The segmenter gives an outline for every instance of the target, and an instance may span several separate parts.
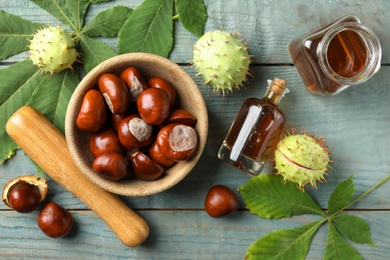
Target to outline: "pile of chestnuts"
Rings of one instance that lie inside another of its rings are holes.
[[[145,181],[152,181],[161,177],[166,169],[172,166],[177,162],[188,160],[194,155],[198,147],[198,137],[195,128],[197,120],[190,112],[177,107],[177,93],[173,85],[164,79],[156,77],[145,79],[138,68],[130,66],[123,70],[119,75],[112,73],[105,73],[99,77],[96,88],[90,89],[84,96],[76,121],[77,127],[82,131],[91,133],[89,143],[91,153],[94,159],[92,166],[93,170],[101,176],[109,180],[118,181],[124,178],[133,177]]]
[[[5,204],[19,213],[29,213],[34,211],[40,203],[44,201],[47,195],[48,189],[48,185],[46,180],[32,175],[27,175],[18,177],[8,182],[4,187],[2,195],[2,199]],[[61,206],[52,202],[48,202],[40,211],[38,215],[37,222],[38,226],[45,235],[52,238],[65,237],[70,231],[73,224],[73,217],[68,211]]]

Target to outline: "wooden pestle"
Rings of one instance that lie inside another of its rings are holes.
[[[139,216],[115,195],[106,191],[92,183],[78,168],[74,163],[68,150],[64,135],[46,118],[37,110],[28,106],[24,106],[18,110],[11,116],[6,125],[6,130],[10,137],[53,179],[76,196],[101,217],[124,244],[131,247],[135,247],[142,243],[147,237],[149,233],[149,227],[146,221]]]

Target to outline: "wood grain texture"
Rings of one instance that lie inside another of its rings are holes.
[[[352,14],[357,16],[378,35],[383,46],[388,46],[390,42],[390,36],[386,27],[390,22],[390,18],[385,11],[390,9],[390,2],[386,0],[370,1],[320,0],[315,1],[297,0],[292,1],[288,0],[261,0],[237,1],[205,0],[209,16],[206,24],[205,31],[220,29],[241,33],[241,37],[249,42],[250,52],[256,63],[265,64],[271,63],[276,64],[292,64],[287,48],[288,43],[293,39],[323,24],[347,14]],[[28,0],[0,0],[0,8],[29,20],[45,24],[59,24],[52,16]],[[192,58],[192,46],[196,41],[196,37],[192,35],[183,28],[178,21],[175,25],[175,40],[170,59],[178,63],[189,62]],[[143,0],[112,0],[112,1],[92,5],[86,19],[87,22],[98,13],[116,5],[123,5],[132,8],[138,7]],[[383,48],[383,63],[390,63],[390,52],[389,48]],[[110,38],[102,40],[116,50],[116,38]],[[29,56],[23,53],[10,61],[23,59]]]
[[[10,210],[4,205],[0,205],[0,258],[45,258],[62,258],[66,257],[90,259],[98,258],[163,259],[243,259],[247,247],[261,237],[275,229],[291,228],[311,221],[312,215],[273,221],[259,218],[248,213],[240,197],[240,211],[224,219],[211,219],[203,210],[204,199],[209,188],[215,184],[223,184],[235,190],[252,177],[217,160],[217,152],[230,125],[243,101],[249,97],[261,97],[265,91],[266,80],[278,77],[287,80],[291,92],[281,102],[280,107],[286,114],[289,126],[325,137],[334,161],[326,183],[318,185],[318,191],[308,187],[307,191],[322,208],[326,209],[328,199],[336,184],[354,174],[355,196],[360,195],[384,177],[390,173],[390,119],[389,115],[390,49],[389,18],[390,1],[384,0],[371,1],[321,0],[316,1],[296,0],[250,0],[246,1],[226,0],[206,0],[209,15],[205,30],[224,29],[241,33],[247,41],[255,61],[251,68],[254,76],[244,90],[227,96],[215,96],[210,88],[202,87],[199,77],[195,79],[206,101],[209,119],[209,132],[206,146],[198,164],[180,183],[161,194],[137,198],[121,197],[125,204],[134,209],[149,222],[152,231],[144,244],[136,249],[130,249],[121,244],[110,230],[85,204],[48,177],[50,187],[47,201],[54,201],[71,210],[77,222],[70,236],[59,240],[47,239],[36,227],[37,211],[27,215],[20,215]],[[349,89],[333,97],[315,96],[307,92],[288,54],[287,45],[293,39],[333,19],[347,14],[355,14],[379,36],[383,47],[382,68],[374,77],[364,84]],[[365,259],[387,259],[390,253],[389,242],[390,183],[389,181],[352,207],[352,213],[365,219],[370,225],[372,237],[377,247],[353,244]],[[0,9],[19,15],[28,20],[49,24],[57,24],[54,18],[28,0],[0,0]],[[197,39],[176,22],[174,47],[169,59],[181,64],[194,78],[195,71],[189,66],[184,65],[192,59],[192,46]],[[20,151],[13,158],[0,168],[0,186],[18,175],[35,172],[34,164]],[[323,227],[316,235],[308,255],[307,259],[321,259],[325,249],[327,228]],[[101,11],[116,5],[124,5],[135,9],[143,0],[113,0],[108,2],[92,5],[87,21]],[[29,57],[25,53],[8,59],[4,66]],[[116,50],[116,39],[101,39]],[[266,170],[272,172],[272,162]]]
[[[0,253],[1,258],[13,257],[22,258],[38,258],[97,259],[157,259],[243,259],[248,247],[260,238],[275,230],[294,228],[318,219],[318,216],[306,215],[280,220],[269,220],[260,218],[247,212],[237,212],[223,219],[212,219],[204,211],[141,211],[140,213],[151,225],[151,233],[147,240],[140,246],[135,249],[129,248],[118,242],[111,232],[94,213],[74,211],[70,212],[74,215],[75,224],[68,237],[57,239],[49,239],[36,227],[36,214],[23,215],[12,212],[7,212],[0,214],[1,231],[0,238],[1,242]],[[351,244],[357,249],[364,259],[385,259],[388,252],[388,236],[386,231],[390,221],[390,212],[361,212],[359,213],[350,213],[367,221],[371,229],[376,247],[364,244]],[[327,224],[319,229],[314,238],[306,259],[321,259],[326,245],[327,235]]]
[[[390,67],[384,67],[369,81],[361,85],[349,89],[333,97],[318,96],[310,95],[302,85],[300,78],[294,67],[290,66],[254,66],[252,70],[254,75],[246,89],[225,97],[215,96],[210,88],[200,87],[207,105],[210,125],[207,143],[199,162],[186,178],[174,187],[158,195],[136,198],[122,198],[136,209],[150,208],[202,208],[204,196],[213,184],[224,184],[234,189],[244,184],[251,177],[238,170],[225,164],[217,159],[217,152],[227,131],[241,104],[247,97],[260,96],[266,91],[266,80],[275,77],[285,78],[291,91],[281,102],[280,107],[286,114],[289,126],[322,136],[326,138],[325,144],[330,147],[333,169],[329,172],[328,183],[320,184],[317,191],[309,187],[308,191],[323,208],[327,208],[327,201],[335,185],[353,174],[357,194],[363,193],[390,172],[389,160],[386,155],[390,153],[390,129],[388,109],[385,101],[390,99],[386,83],[390,81]],[[36,172],[32,164],[21,152],[0,168],[0,184],[4,184],[18,173]],[[378,189],[353,208],[374,209],[390,209],[390,199],[386,191],[390,187],[390,183],[385,183],[382,189]],[[49,193],[62,201],[71,208],[86,208],[69,194],[53,184]],[[193,68],[186,68],[190,74],[194,75]],[[201,85],[198,77],[196,82]],[[15,164],[21,165],[16,169]],[[1,204],[0,208],[6,208]]]

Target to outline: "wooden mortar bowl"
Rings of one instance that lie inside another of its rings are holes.
[[[65,134],[67,143],[72,159],[83,174],[96,185],[110,192],[125,196],[145,196],[159,193],[168,189],[178,183],[191,171],[198,161],[205,146],[208,132],[208,117],[206,104],[200,91],[197,85],[189,75],[177,64],[165,58],[153,54],[141,53],[130,53],[117,56],[107,60],[98,65],[85,76],[75,90],[72,96],[67,109],[65,125]],[[116,181],[111,181],[104,178],[95,173],[92,168],[93,158],[89,149],[89,140],[90,134],[79,130],[76,125],[76,121],[82,102],[83,98],[87,91],[93,88],[97,88],[97,82],[99,77],[105,73],[114,73],[118,75],[127,67],[134,66],[141,70],[143,75],[146,80],[150,77],[159,77],[168,81],[176,88],[179,107],[185,109],[193,114],[197,120],[196,129],[199,139],[199,146],[197,152],[190,160],[177,163],[166,170],[162,177],[153,181],[143,181],[133,178]]]

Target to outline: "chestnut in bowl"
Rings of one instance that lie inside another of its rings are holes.
[[[75,90],[69,103],[66,115],[65,128],[65,134],[69,151],[73,160],[83,174],[95,184],[100,187],[113,193],[126,196],[145,196],[155,194],[167,190],[182,180],[194,167],[198,161],[203,151],[206,142],[208,131],[208,116],[205,102],[199,88],[190,75],[178,65],[168,59],[153,54],[141,53],[130,53],[116,56],[101,63],[88,73],[79,84]],[[89,142],[91,133],[80,130],[76,125],[76,121],[82,102],[84,95],[91,89],[96,88],[100,76],[107,73],[111,73],[119,75],[128,67],[136,67],[143,76],[146,82],[150,79],[158,77],[166,81],[175,88],[176,92],[175,104],[176,108],[183,109],[192,114],[196,120],[196,124],[194,128],[198,136],[198,147],[194,154],[189,160],[176,162],[173,166],[166,168],[161,178],[151,181],[145,181],[135,178],[124,178],[118,181],[114,181],[103,178],[93,170],[92,165],[94,159],[90,151]]]

